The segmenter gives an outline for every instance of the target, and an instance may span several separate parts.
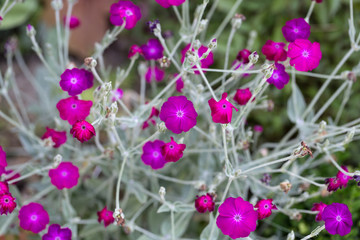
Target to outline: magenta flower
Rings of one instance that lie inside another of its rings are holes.
[[[0,147],[0,167],[6,167],[7,165],[6,157],[6,153],[3,149],[1,145]]]
[[[245,88],[247,89],[237,89],[233,99],[234,99],[235,103],[236,102],[240,105],[246,105],[249,100],[251,99],[252,95],[252,94],[249,88]]]
[[[145,165],[150,165],[151,168],[155,170],[158,169],[163,168],[166,163],[164,156],[162,154],[162,148],[165,144],[166,143],[160,140],[156,140],[153,142],[149,141],[145,143],[142,149],[143,149],[143,153],[141,157],[142,160]]]
[[[316,1],[316,3],[322,3],[323,0],[313,0],[311,1]]]
[[[22,208],[20,209],[18,217],[20,221],[20,227],[24,229],[32,232],[37,234],[38,233],[45,229],[47,224],[49,223],[49,216],[47,212],[41,204],[32,202],[27,205],[22,206]]]
[[[197,197],[195,200],[195,206],[196,210],[200,213],[204,213],[207,211],[211,212],[214,211],[215,205],[214,199],[212,195],[208,193],[199,197],[200,196],[195,196]]]
[[[162,81],[164,78],[165,72],[161,69],[156,66],[154,68],[150,67],[148,69],[145,76],[146,81],[149,83],[153,80],[156,80],[158,82]]]
[[[145,128],[149,127],[149,122],[150,122],[154,125],[156,125],[156,121],[152,118],[158,117],[159,115],[159,110],[154,107],[152,107],[150,115],[147,120],[143,123],[142,128],[143,129],[147,129]]]
[[[3,215],[3,214],[7,215],[8,213],[12,213],[14,209],[15,209],[17,205],[14,197],[12,197],[11,193],[0,194],[0,214]]]
[[[265,55],[267,60],[278,62],[279,61],[285,61],[287,58],[287,53],[285,49],[283,48],[287,45],[285,43],[279,42],[275,42],[271,40],[268,40],[262,48],[262,53]]]
[[[257,214],[252,204],[244,200],[240,197],[236,198],[229,197],[220,205],[218,210],[219,214],[216,220],[217,225],[224,235],[229,235],[232,239],[248,237],[256,228]]]
[[[184,82],[181,77],[176,81],[176,91],[180,93],[182,93],[182,89],[184,88]],[[175,74],[174,77],[175,77],[179,74]]]
[[[96,135],[95,129],[91,124],[84,120],[80,121],[77,121],[77,122],[73,124],[71,131],[70,129],[70,134],[72,134],[74,138],[76,138],[82,143],[89,140],[95,135]]]
[[[161,120],[165,122],[166,127],[175,134],[179,134],[183,132],[188,132],[191,128],[195,126],[197,122],[196,119],[198,115],[194,108],[193,103],[184,96],[172,96],[162,105],[159,117]]]
[[[285,26],[282,27],[282,32],[287,42],[293,42],[297,39],[308,39],[310,35],[310,30],[311,26],[302,18],[297,18],[286,22]]]
[[[223,93],[222,96],[221,100],[217,102],[215,99],[211,98],[208,102],[209,105],[211,110],[211,114],[213,122],[218,123],[226,124],[231,122],[232,116],[232,111],[233,107],[237,112],[239,110],[232,105],[226,98],[227,98],[227,93]]]
[[[349,180],[353,178],[352,177],[347,175],[340,171],[339,170],[336,176],[336,177],[338,180],[340,184],[340,188],[346,187]],[[342,169],[346,171],[347,173],[348,171],[348,170],[346,166],[342,166]]]
[[[162,7],[167,8],[171,6],[178,6],[184,3],[187,0],[155,0],[156,2],[162,6]]]
[[[214,63],[214,59],[213,54],[211,51],[205,59],[201,59],[200,62],[201,68],[207,68],[213,64]],[[183,63],[185,59],[186,55],[190,48],[190,44],[188,44],[183,50],[182,48],[181,55],[182,53],[181,63]],[[208,47],[204,46],[202,46],[198,49],[198,53],[199,59],[208,49]],[[195,74],[200,74],[200,72],[198,71],[194,71]],[[195,69],[198,67],[194,66],[193,65],[193,69]],[[194,49],[194,48],[192,48],[192,52],[196,51]],[[205,70],[204,72],[206,72]]]
[[[336,177],[334,178],[329,178],[325,179],[325,184],[328,184],[327,190],[330,192],[333,191],[335,192],[336,191],[341,187],[341,184],[338,178]]]
[[[163,53],[164,49],[159,40],[157,39],[149,39],[148,42],[140,47],[142,51],[143,55],[146,60],[156,60],[163,57]]]
[[[72,125],[77,122],[77,121],[86,119],[86,118],[90,113],[90,109],[92,106],[92,101],[79,100],[77,96],[73,97],[70,97],[59,101],[56,106],[60,114],[60,118],[64,120],[66,120]]]
[[[128,55],[128,58],[131,58],[137,54],[142,55],[143,53],[141,48],[137,45],[132,45],[130,48]]]
[[[69,23],[69,27],[70,29],[74,29],[77,28],[80,24],[80,20],[75,16],[70,16]],[[64,16],[63,20],[63,24],[66,25],[66,16]]]
[[[275,68],[272,75],[271,76],[267,81],[270,85],[271,84],[275,85],[276,88],[280,89],[284,88],[285,85],[288,84],[290,76],[289,75],[285,70],[285,66],[279,63],[275,63]]]
[[[314,69],[318,66],[320,61],[322,57],[322,54],[320,48],[320,44],[316,42],[312,43],[308,40],[304,39],[296,39],[295,41],[289,44],[288,49],[288,55],[291,59],[290,61],[290,65],[295,67],[296,70],[301,71],[310,71]]]
[[[254,131],[259,133],[263,132],[263,127],[260,125],[255,125],[253,128]]]
[[[50,169],[48,174],[51,180],[51,182],[57,189],[61,190],[65,188],[70,189],[74,187],[78,184],[78,180],[80,176],[78,167],[74,165],[70,162],[63,162],[59,164],[59,166],[55,169]]]
[[[173,137],[169,137],[171,138],[171,141],[170,142],[163,145],[162,148],[162,154],[167,162],[177,162],[183,155],[183,151],[185,150],[186,146],[185,144],[179,144],[175,142]]]
[[[317,211],[319,212],[316,216],[315,220],[319,222],[320,221],[322,221],[322,214],[324,209],[327,205],[321,202],[319,203],[315,203],[313,204],[313,208],[311,208],[311,211]]]
[[[121,99],[123,97],[123,93],[124,94],[122,89],[120,88],[117,89],[112,91],[112,99],[111,97],[112,102],[114,102]]]
[[[53,147],[55,148],[59,148],[61,145],[65,143],[67,139],[66,135],[66,131],[57,131],[53,129],[46,127],[46,131],[41,138],[42,139],[51,138],[52,140],[55,144]]]
[[[100,224],[102,220],[104,222],[104,226],[106,227],[110,224],[114,222],[113,212],[109,210],[107,210],[107,206],[105,206],[102,210],[97,212],[98,217],[98,221]]]
[[[123,19],[125,18],[125,28],[129,30],[135,27],[137,23],[141,18],[141,12],[139,7],[135,5],[132,1],[123,1],[121,0],[117,3],[115,3],[111,5],[110,12],[110,21],[113,25],[118,26],[119,26],[123,25],[124,21]]]
[[[58,224],[51,224],[49,228],[47,233],[42,236],[42,240],[71,240],[72,238],[72,231],[68,228],[60,228],[62,227]]]
[[[72,69],[66,69],[61,76],[60,85],[63,91],[67,91],[70,96],[75,96],[81,93],[85,90],[92,87],[93,85],[93,77],[92,73],[88,71],[83,69],[74,68]]]
[[[248,49],[241,49],[243,50],[239,51],[238,56],[237,54],[236,60],[244,64],[250,63],[249,62],[249,57],[251,53]]]
[[[9,193],[9,189],[8,184],[7,182],[1,182],[0,180],[0,196],[4,194]]]
[[[351,226],[353,225],[352,216],[351,212],[350,212],[348,207],[346,204],[338,203],[331,203],[333,204],[327,206],[323,211],[322,216],[322,218],[325,222],[325,228],[330,234],[334,235],[339,234],[340,236],[344,236],[351,232]]]
[[[274,200],[270,199],[264,199],[260,200],[256,203],[255,208],[257,208],[258,218],[258,220],[261,220],[268,217],[272,214],[272,210],[277,210],[277,207],[271,202]]]

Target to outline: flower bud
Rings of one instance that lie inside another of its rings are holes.
[[[52,166],[54,169],[57,168],[62,161],[63,158],[62,155],[58,154],[54,157],[54,162]]]
[[[161,122],[157,124],[157,128],[159,132],[164,133],[167,129],[164,122]]]
[[[196,39],[193,44],[193,47],[196,51],[199,50],[200,46],[201,48],[201,44],[200,40]]]
[[[217,46],[217,42],[216,38],[213,38],[208,45],[208,47],[211,51],[215,49]]]
[[[162,202],[166,202],[165,201],[166,190],[162,185],[159,190],[160,200],[161,198]]]
[[[53,0],[51,3],[52,8],[56,11],[58,11],[62,9],[63,7],[63,1],[61,0]]]
[[[208,20],[206,19],[204,19],[200,21],[199,26],[198,33],[199,33],[206,29],[206,28],[208,24]]]
[[[32,25],[28,24],[26,28],[26,34],[30,37],[34,37],[36,35],[36,31]]]
[[[233,28],[238,29],[241,27],[242,22],[246,19],[244,15],[240,14],[235,14],[235,15],[232,19],[231,23]]]
[[[84,63],[87,67],[91,68],[95,68],[97,66],[97,62],[94,58],[90,57],[88,57],[84,59]]]
[[[249,62],[254,65],[255,64],[256,64],[259,58],[259,56],[255,50],[254,52],[249,55]]]
[[[287,180],[285,181],[280,183],[280,189],[287,194],[291,189],[292,188],[292,184]]]

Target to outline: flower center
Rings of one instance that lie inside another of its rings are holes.
[[[297,32],[298,34],[299,30],[298,28],[294,28],[293,32],[294,31],[296,34]]]
[[[77,79],[75,78],[71,78],[70,82],[73,84],[76,84],[77,83]]]
[[[302,56],[306,58],[309,57],[309,52],[306,50],[305,49],[302,53]]]
[[[64,177],[65,177],[69,174],[65,171],[64,171],[60,173],[62,174],[61,175]]]
[[[268,203],[267,205],[266,203],[264,206],[264,209],[268,209],[269,207]]]
[[[55,240],[61,240],[61,237],[58,236],[53,239]]]
[[[133,14],[134,13],[130,10],[128,8],[125,12],[126,15],[128,16],[132,16]]]
[[[275,44],[275,48],[278,49],[279,49],[279,45],[277,44]]]
[[[340,215],[339,214],[336,218],[337,221],[340,222],[341,222],[342,219]]]
[[[38,217],[37,215],[33,215],[29,218],[33,221],[36,221]]]
[[[274,73],[272,77],[274,78],[272,79],[278,79],[279,77],[277,73]]]
[[[236,214],[233,219],[237,222],[241,221],[242,219],[241,215],[237,214]]]
[[[7,198],[5,198],[4,201],[5,203],[9,203],[11,201]]]
[[[82,130],[85,130],[86,128],[85,124],[84,126],[83,124],[81,127]]]
[[[225,105],[224,103],[222,106],[223,109],[226,109],[227,107],[226,103]]]
[[[207,204],[208,200],[205,198],[203,201],[204,204]]]
[[[171,149],[174,149],[174,145],[169,145],[170,150]]]
[[[71,105],[72,109],[76,109],[77,105],[75,104],[73,104]]]
[[[184,116],[184,112],[181,110],[180,110],[176,113],[177,117],[182,118]]]
[[[159,156],[159,152],[155,151],[154,153],[153,151],[153,157],[156,158]]]

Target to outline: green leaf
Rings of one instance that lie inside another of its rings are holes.
[[[169,212],[170,210],[169,206],[166,204],[162,204],[164,205],[161,205],[159,209],[158,208],[157,213]]]
[[[3,20],[1,23],[0,30],[6,30],[14,28],[19,26],[25,23],[30,17],[38,8],[38,0],[27,0],[23,3],[17,3],[4,17],[3,15]]]
[[[200,236],[200,240],[218,240],[219,230],[215,223],[215,220],[213,214],[210,214],[210,217],[209,224],[205,227]],[[212,230],[212,236],[210,236],[211,232]]]

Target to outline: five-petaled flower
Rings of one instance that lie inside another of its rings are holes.
[[[237,112],[239,110],[232,105],[226,98],[227,98],[227,93],[223,93],[222,96],[221,100],[217,101],[213,98],[211,98],[208,102],[209,105],[211,110],[211,114],[213,122],[218,123],[227,124],[231,122],[232,118],[232,111],[233,107]]]

